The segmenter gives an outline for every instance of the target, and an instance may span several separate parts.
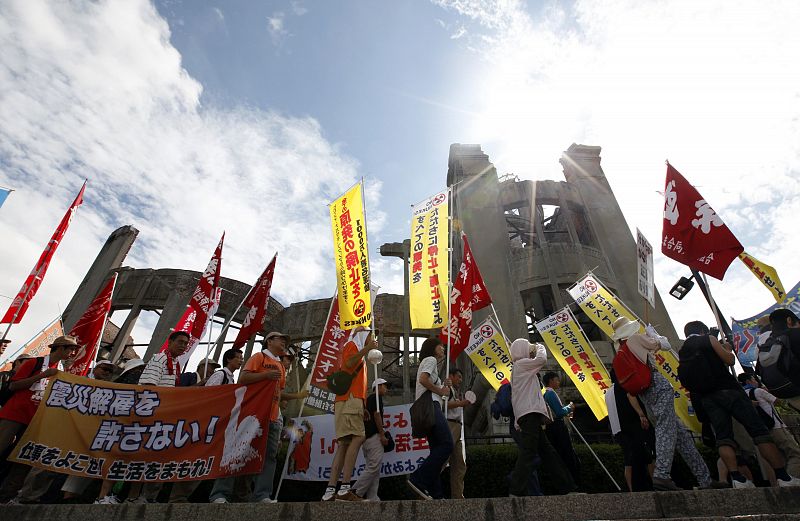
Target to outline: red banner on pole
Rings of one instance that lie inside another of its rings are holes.
[[[82,203],[86,183],[85,181],[79,193],[65,214],[33,269],[2,319],[0,323],[18,323],[22,320],[30,302],[38,290],[58,246],[63,239],[76,210]]]
[[[201,276],[184,313],[172,331],[186,331],[191,338],[187,350],[177,358],[182,371],[186,368],[186,364],[204,333],[216,309],[221,266],[224,235],[224,232],[207,267]],[[161,353],[167,350],[168,340],[161,347]]]
[[[277,253],[268,265],[242,303],[250,308],[233,344],[233,348],[239,348],[245,345],[250,337],[258,332],[261,328],[264,320],[266,316],[274,273],[276,264]]]
[[[72,329],[69,334],[74,337],[81,348],[67,371],[78,376],[86,376],[93,361],[95,360],[102,336],[111,307],[113,291],[117,277],[115,272]]]
[[[334,372],[339,370],[342,364],[342,351],[345,345],[350,338],[350,333],[341,328],[338,294],[334,294],[331,306],[312,371],[309,389],[309,394],[305,404],[328,413],[333,413],[336,395],[328,390],[327,377]]]
[[[489,305],[492,301],[475,261],[468,243],[466,235],[462,232],[461,236],[464,247],[463,260],[452,289],[450,299],[451,309],[448,327],[444,328],[439,338],[446,344],[448,340],[448,330],[449,328],[450,354],[450,359],[455,360],[468,344],[470,339],[472,323],[472,313]]]
[[[743,252],[743,247],[719,216],[693,186],[674,168],[668,164],[665,187],[665,203],[663,216],[662,251],[664,255],[692,268],[721,280],[730,264]]]

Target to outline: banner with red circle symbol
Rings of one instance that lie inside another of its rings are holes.
[[[410,257],[409,262],[409,308],[412,329],[433,329],[445,327],[449,321],[447,300],[449,293],[448,287],[449,277],[449,234],[448,191],[446,190],[429,197],[412,208]]]

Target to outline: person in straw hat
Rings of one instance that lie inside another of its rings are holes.
[[[631,353],[649,368],[651,375],[651,385],[639,395],[645,406],[655,428],[656,448],[656,461],[653,476],[653,489],[658,490],[681,490],[671,479],[671,468],[676,448],[694,475],[701,488],[711,488],[712,484],[709,469],[695,446],[692,436],[684,425],[679,421],[674,408],[674,389],[667,379],[657,370],[653,353],[663,348],[658,339],[639,333],[640,324],[625,317],[621,317],[614,322],[612,339],[620,345],[626,344]]]

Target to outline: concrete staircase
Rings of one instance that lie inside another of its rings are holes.
[[[344,503],[212,504],[34,505],[0,506],[0,521],[61,520],[78,521],[143,520],[240,521],[272,519],[283,521],[337,521],[358,520],[408,521],[417,520],[458,521],[533,520],[538,521],[695,519],[700,520],[736,519],[750,521],[774,521],[800,518],[800,488],[758,488],[671,492],[657,492],[556,496],[529,498],[497,498],[432,501],[391,501],[376,503]]]

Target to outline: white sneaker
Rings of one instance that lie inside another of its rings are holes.
[[[223,504],[228,503],[228,500],[222,496],[211,501],[210,503],[215,504]]]
[[[335,500],[335,496],[337,492],[335,488],[333,487],[328,487],[323,495],[321,500],[326,502],[327,501],[333,501]]]
[[[733,489],[748,488],[755,488],[755,487],[754,483],[750,480],[748,479],[743,482],[735,479],[731,479]]]
[[[800,479],[793,477],[790,476],[791,480],[783,480],[779,479],[777,480],[779,487],[795,487],[800,486]]]
[[[127,503],[138,504],[146,504],[150,503],[145,496],[141,495],[137,497],[132,499],[127,499],[126,501]]]
[[[261,500],[260,499],[259,503],[266,504],[277,503],[277,499],[265,498]]]
[[[112,495],[108,495],[102,498],[98,498],[94,503],[95,504],[120,504],[119,500],[116,496]]]

